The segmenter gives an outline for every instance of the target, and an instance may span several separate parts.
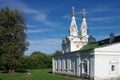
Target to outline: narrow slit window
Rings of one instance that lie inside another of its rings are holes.
[[[112,65],[111,67],[111,71],[115,71],[115,65]]]

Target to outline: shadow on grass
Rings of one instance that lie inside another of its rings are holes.
[[[8,73],[8,71],[3,71],[0,73]]]
[[[19,73],[25,73],[29,71],[25,69],[26,70],[17,69],[19,70],[15,70],[15,72]],[[9,71],[2,71],[2,73],[9,73]],[[14,72],[10,72],[13,73],[14,73]]]
[[[48,73],[52,74],[54,72],[50,71]]]
[[[26,70],[16,70],[15,72],[21,73],[25,73],[29,71],[25,69]]]

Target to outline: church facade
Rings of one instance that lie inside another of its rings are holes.
[[[85,9],[83,9],[82,18],[82,22],[80,30],[80,34],[78,34],[79,31],[76,22],[75,17],[74,6],[72,9],[72,19],[69,30],[69,36],[64,38],[62,41],[62,55],[56,56],[52,58],[53,68],[53,73],[58,74],[71,75],[69,76],[83,77],[83,76],[88,78],[92,80],[101,80],[106,79],[115,78],[120,76],[120,40],[120,36],[114,36],[113,32],[110,36],[111,37],[100,41],[96,41],[94,37],[90,36],[88,33],[88,29],[86,19]]]
[[[86,20],[85,9],[83,9],[82,20],[81,29],[80,30],[81,32],[79,36],[78,33],[78,29],[75,18],[74,7],[72,7],[72,19],[69,30],[69,36],[64,38],[62,42],[62,47],[63,53],[66,53],[76,51],[80,49],[80,48],[88,43],[88,38],[89,38],[87,25]]]

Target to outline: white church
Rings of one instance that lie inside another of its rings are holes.
[[[78,33],[79,31],[76,23],[75,16],[74,7],[72,7],[72,18],[69,30],[69,36],[64,38],[62,41],[62,54],[58,56],[53,57],[52,61],[53,65],[53,73],[55,74],[59,74],[72,76],[79,77],[85,77],[89,79],[90,80],[102,80],[106,79],[110,80],[117,80],[118,76],[120,79],[120,36],[115,36],[113,35],[115,34],[111,33],[109,38],[98,41],[96,41],[96,39],[88,34],[88,29],[86,20],[86,16],[85,9],[83,9],[82,16],[82,22],[80,30],[80,33]]]

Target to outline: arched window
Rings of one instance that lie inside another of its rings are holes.
[[[87,74],[88,72],[88,61],[87,60],[83,60],[82,64],[83,68],[82,66],[82,72],[83,74]]]
[[[86,75],[87,73],[87,61],[85,60],[83,64],[84,66],[84,71]]]

